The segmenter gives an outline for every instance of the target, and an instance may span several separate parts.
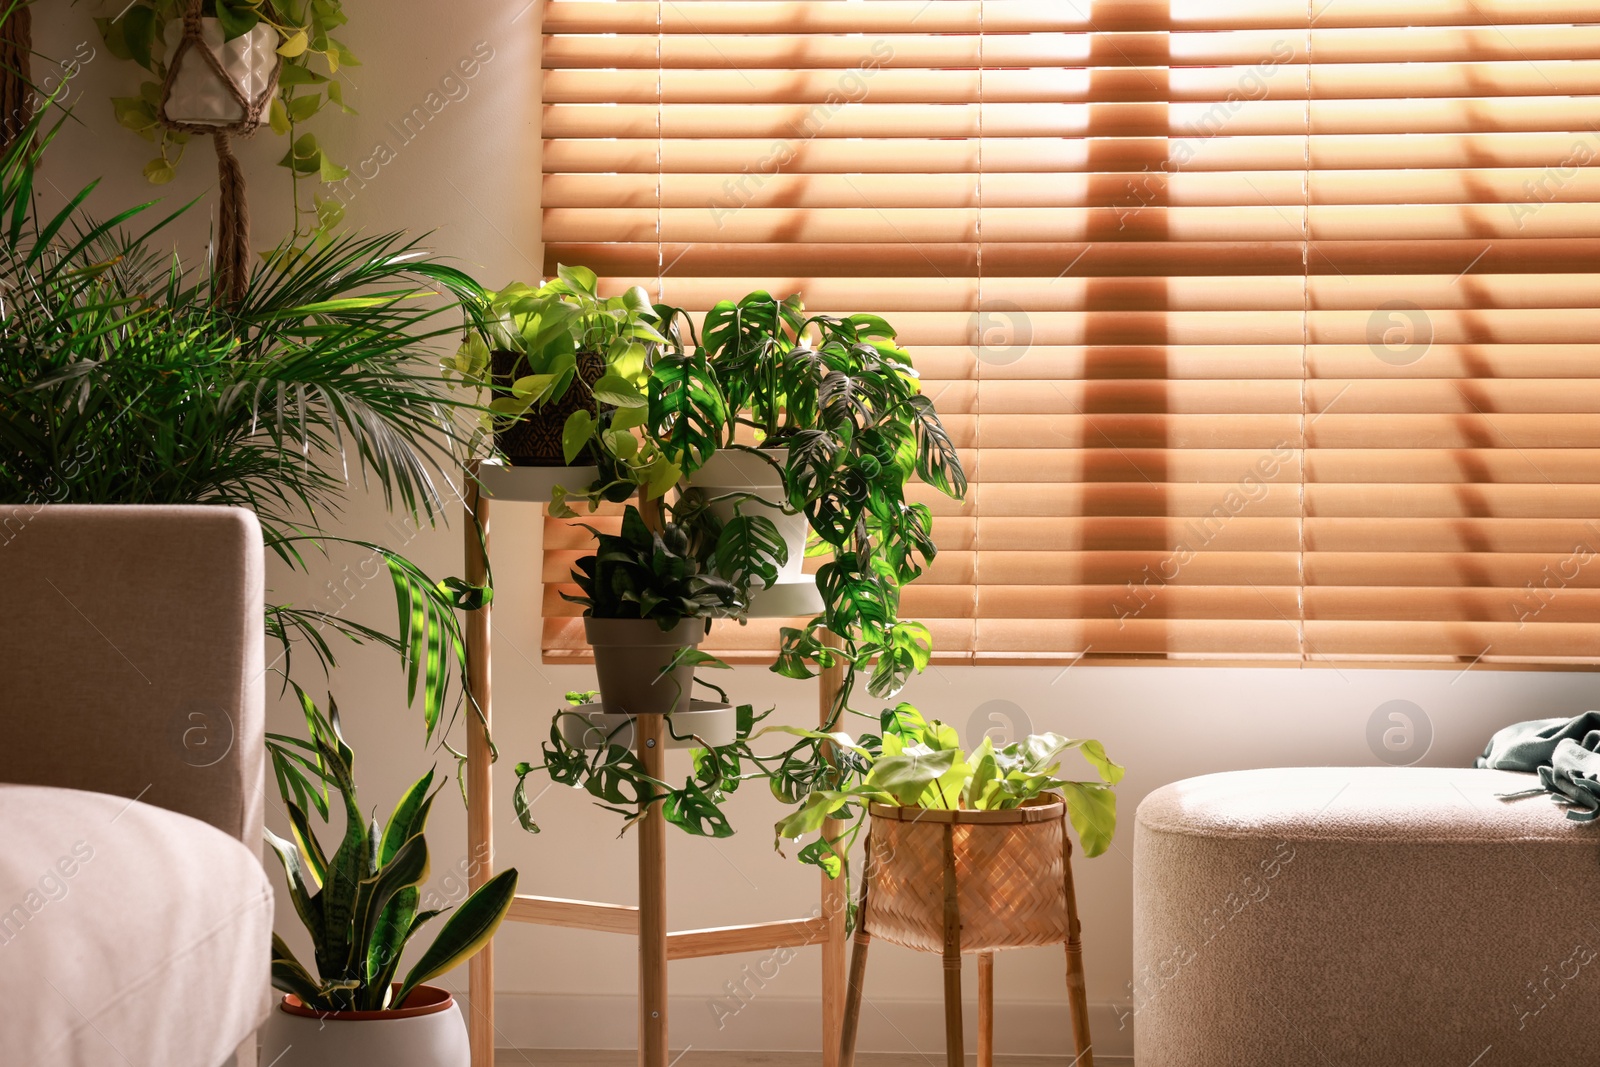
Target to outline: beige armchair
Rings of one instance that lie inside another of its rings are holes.
[[[260,861],[263,791],[262,549],[259,528],[250,512],[229,508],[0,505],[0,828],[0,1000],[8,1009],[0,1026],[4,1062],[16,1064],[217,1067],[252,1040],[267,1011],[272,894]]]

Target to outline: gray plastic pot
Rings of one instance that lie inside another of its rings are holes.
[[[704,620],[686,618],[671,630],[663,631],[655,621],[584,617],[587,640],[593,649],[602,704],[631,715],[675,713],[689,709],[694,673],[693,665],[679,666],[664,676],[660,674],[681,648],[697,646],[704,635]]]

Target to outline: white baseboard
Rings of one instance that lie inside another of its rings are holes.
[[[764,996],[759,993],[741,1003],[725,998],[674,996],[669,1001],[671,1047],[711,1050],[770,1051],[814,1051],[819,1048],[820,1006],[815,998]],[[496,995],[496,1047],[530,1049],[630,1049],[635,1047],[636,999],[629,995],[500,993]],[[940,1001],[868,997],[863,1008],[858,1043],[861,1052],[915,1052],[942,1063],[943,1011]],[[996,1054],[1071,1056],[1070,1014],[1065,1001],[1003,1002],[996,1005],[995,1048]],[[1132,1061],[1132,1022],[1113,1005],[1090,1005],[1090,1019],[1096,1062]],[[975,1051],[976,1006],[968,1003],[966,1015],[967,1052]]]

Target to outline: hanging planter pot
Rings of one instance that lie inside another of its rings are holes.
[[[249,133],[257,127],[277,88],[281,59],[277,51],[280,36],[272,26],[261,22],[241,36],[227,41],[221,21],[215,18],[199,18],[197,41],[186,31],[186,20],[171,20],[165,30],[169,75],[161,107],[162,121],[174,128],[207,133],[226,127],[232,132]]]
[[[681,714],[689,711],[694,674],[694,665],[681,665],[662,675],[681,648],[698,646],[704,635],[704,620],[687,617],[665,632],[653,620],[584,617],[585,633],[593,650],[601,700],[608,711],[629,714]]]
[[[824,606],[814,578],[804,572],[804,555],[809,527],[803,514],[785,514],[786,492],[782,472],[788,454],[785,448],[760,449],[769,460],[739,449],[719,449],[690,478],[688,483],[714,501],[708,508],[723,523],[734,516],[736,507],[748,515],[762,515],[773,522],[788,548],[788,557],[775,584],[764,590],[752,589],[749,617],[789,617],[818,614]]]
[[[606,374],[606,361],[600,353],[580,352],[577,356],[577,378],[559,400],[533,408],[510,424],[495,430],[495,445],[513,467],[563,467],[568,465],[564,453],[562,435],[567,419],[576,411],[590,407],[592,403],[590,389]],[[525,365],[518,367],[523,355],[507,348],[491,352],[492,395],[497,398],[512,396],[510,385],[517,378],[528,373]],[[586,446],[585,451],[572,461],[579,465],[593,465],[592,446]]]
[[[468,1067],[472,1059],[464,1020],[448,990],[421,984],[411,994],[402,1008],[377,1011],[321,1011],[308,1008],[294,995],[285,995],[263,1026],[261,1062],[279,1067]]]
[[[182,132],[211,136],[218,161],[219,207],[215,237],[217,294],[236,303],[244,298],[250,271],[250,227],[243,169],[231,148],[231,134],[251,134],[258,128],[277,88],[282,59],[278,52],[278,31],[262,21],[240,36],[228,41],[219,19],[202,17],[202,0],[191,0],[182,19],[170,22],[167,27],[168,65],[156,116],[164,127]]]

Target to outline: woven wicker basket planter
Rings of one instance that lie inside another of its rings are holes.
[[[945,826],[952,827],[961,952],[972,953],[1064,943],[1067,933],[1063,878],[1064,805],[1058,799],[1044,798],[1016,809],[997,811],[939,811],[874,804],[870,808],[872,854],[868,864],[870,910],[865,924],[868,934],[907,948],[942,954],[945,947],[944,916]]]
[[[1079,927],[1071,870],[1071,840],[1066,831],[1065,806],[1059,795],[1046,795],[1015,809],[996,811],[941,811],[872,803],[869,809],[871,823],[841,1036],[840,1067],[852,1067],[869,944],[873,938],[943,956],[947,1065],[964,1067],[960,974],[962,953],[979,955],[978,1065],[990,1067],[993,1057],[993,952],[1005,949],[1063,944],[1077,1067],[1093,1067]]]

